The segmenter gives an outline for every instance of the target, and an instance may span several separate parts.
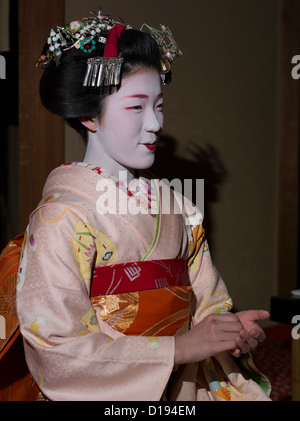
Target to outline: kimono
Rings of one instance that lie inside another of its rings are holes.
[[[33,377],[46,399],[53,400],[137,401],[182,400],[188,401],[205,400],[269,400],[270,387],[268,380],[257,370],[250,357],[233,358],[226,352],[198,363],[174,367],[174,336],[182,333],[211,313],[230,312],[232,302],[222,279],[212,263],[202,224],[202,216],[198,209],[182,195],[159,185],[158,180],[138,179],[139,188],[133,189],[102,168],[83,163],[72,163],[60,166],[49,175],[43,191],[43,198],[31,215],[22,247],[17,284],[17,312],[24,343],[26,362]]]

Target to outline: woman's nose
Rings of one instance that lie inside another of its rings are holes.
[[[159,114],[153,110],[152,110],[147,113],[145,124],[145,130],[149,132],[153,132],[156,133],[162,130],[163,122],[163,116],[162,112],[159,112]]]

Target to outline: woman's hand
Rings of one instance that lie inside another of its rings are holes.
[[[224,351],[231,351],[235,349],[241,338],[240,333],[245,329],[236,314],[228,313],[225,314],[211,314],[207,316],[200,322],[187,332],[179,336],[175,337],[175,364],[182,364],[200,361]],[[245,342],[241,341],[241,346],[243,350],[246,347]]]
[[[265,334],[263,330],[256,322],[260,320],[267,320],[270,316],[269,312],[262,310],[250,310],[246,311],[242,311],[235,314],[243,326],[243,330],[240,332],[240,336],[236,342],[236,348],[230,353],[235,356],[239,356],[243,353],[248,352],[255,349],[259,342],[263,342],[265,339]]]
[[[230,352],[233,356],[237,357],[254,349],[261,342],[265,339],[264,331],[258,326],[257,321],[266,319],[270,316],[268,312],[264,310],[249,310],[236,313],[216,314],[211,314],[206,317],[189,331],[179,336],[175,337],[175,364],[182,364],[200,361],[225,351]]]

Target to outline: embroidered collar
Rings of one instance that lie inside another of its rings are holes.
[[[158,199],[156,195],[155,189],[152,184],[155,180],[150,180],[142,176],[133,180],[127,184],[116,176],[104,168],[87,163],[83,162],[72,162],[61,165],[64,166],[73,166],[85,168],[98,174],[104,177],[104,178],[112,180],[115,184],[117,188],[121,189],[124,193],[138,201],[138,204],[142,206],[146,209],[151,210],[151,215],[156,218],[158,211]]]

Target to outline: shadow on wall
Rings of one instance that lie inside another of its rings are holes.
[[[165,178],[170,181],[177,178],[183,182],[184,179],[204,179],[204,205],[205,221],[204,225],[207,232],[207,236],[210,243],[210,247],[214,248],[210,240],[214,226],[210,210],[210,204],[220,200],[220,189],[222,184],[226,179],[228,175],[227,171],[223,164],[218,152],[215,147],[209,144],[202,146],[191,144],[186,151],[194,157],[193,161],[177,155],[177,141],[173,138],[163,134],[160,139],[159,145],[156,154],[155,164],[151,167],[151,172],[159,179]],[[195,204],[196,192],[196,185],[193,181],[193,201]]]

